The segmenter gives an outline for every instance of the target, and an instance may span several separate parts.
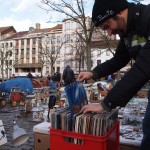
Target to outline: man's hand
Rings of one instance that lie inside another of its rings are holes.
[[[85,80],[92,79],[93,77],[93,73],[91,72],[81,72],[79,75],[77,80],[83,82]]]
[[[87,105],[84,105],[81,110],[81,112],[85,113],[90,111],[93,112],[99,113],[103,111],[105,109],[100,105],[102,104],[91,104]]]

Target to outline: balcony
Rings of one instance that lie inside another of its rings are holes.
[[[42,68],[42,64],[40,63],[23,63],[25,64],[21,63],[23,64],[15,64],[14,67],[17,68]]]

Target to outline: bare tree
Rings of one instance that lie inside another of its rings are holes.
[[[103,31],[99,28],[95,28],[94,31],[94,33],[96,33],[97,38],[102,40],[98,41],[96,41],[92,42],[92,47],[100,48],[98,49],[101,50],[105,48],[107,50],[105,51],[110,51],[110,53],[114,56],[118,42],[118,39],[117,41],[116,36],[109,36],[106,31]]]
[[[73,53],[72,58],[71,56],[70,61],[74,61],[75,63],[75,67],[76,69],[77,67],[76,72],[79,73],[84,70],[86,70],[86,64],[85,66],[86,58],[86,50],[84,42],[83,43],[82,39],[79,39],[72,44],[70,44],[71,49],[75,51],[75,53]]]
[[[81,28],[80,30],[76,30],[76,34],[81,38],[84,43],[86,50],[86,60],[87,70],[90,71],[91,69],[91,40],[94,27],[92,22],[90,18],[86,16],[85,11],[85,9],[90,1],[88,0],[74,0],[70,1],[66,0],[41,0],[42,4],[49,7],[40,6],[47,11],[57,12],[61,14],[63,14],[69,18],[67,19],[69,19],[75,22],[81,26]]]
[[[51,75],[53,75],[55,70],[54,71],[54,67],[56,60],[57,60],[60,53],[60,50],[63,44],[63,42],[59,44],[61,45],[57,46],[53,45],[55,44],[48,45],[47,41],[51,41],[51,39],[52,37],[45,36],[47,37],[44,38],[39,40],[38,43],[38,56],[40,60],[41,65],[42,63],[42,68],[43,68],[45,64],[49,64],[50,66],[51,71]]]
[[[12,60],[11,58],[13,54],[14,50],[14,48],[8,48],[7,44],[4,42],[2,48],[0,48],[0,66],[2,78],[2,82],[3,80],[4,82],[5,74],[7,79],[9,78],[9,71],[7,71],[11,68],[13,68],[13,66],[16,61],[17,60]]]

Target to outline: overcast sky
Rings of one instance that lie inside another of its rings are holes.
[[[50,13],[49,15],[46,11],[39,8],[39,5],[41,5],[40,0],[0,0],[0,27],[9,26],[14,26],[14,28],[18,31],[26,31],[30,28],[28,27],[35,27],[36,22],[41,24],[41,28],[46,28],[54,26],[56,24],[50,23],[49,24],[50,17]],[[150,3],[149,0],[144,0],[143,4],[144,3]],[[90,10],[88,15],[90,14],[92,10]],[[57,15],[56,18],[59,18]],[[92,5],[91,8],[92,9]],[[55,13],[54,15],[56,15]]]

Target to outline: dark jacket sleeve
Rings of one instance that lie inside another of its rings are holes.
[[[116,52],[113,58],[95,67],[92,71],[94,76],[93,79],[95,80],[100,78],[111,74],[117,71],[123,67],[129,62],[130,58],[128,50],[127,50],[125,45],[123,39],[121,39],[116,50]]]
[[[64,69],[62,77],[63,79],[64,80],[66,76],[66,69]]]
[[[144,47],[141,49],[138,55],[134,65],[132,67],[125,75],[114,87],[109,93],[102,103],[102,105],[106,108],[111,109],[116,107],[117,106],[125,106],[129,100],[133,97],[150,78],[150,40],[148,40]]]

